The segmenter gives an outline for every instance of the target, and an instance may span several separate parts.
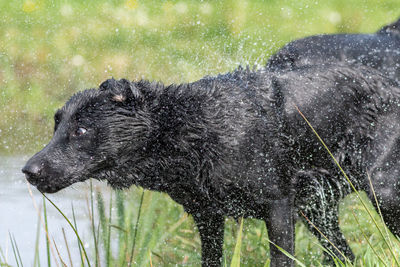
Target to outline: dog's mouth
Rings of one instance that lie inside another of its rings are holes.
[[[38,179],[35,181],[28,181],[33,185],[42,193],[55,193],[77,182],[81,182],[85,179],[81,179],[73,178],[74,177],[62,179],[59,176],[58,178],[52,177],[45,177]]]
[[[39,184],[35,187],[42,193],[55,193],[66,187],[56,185],[44,184]]]

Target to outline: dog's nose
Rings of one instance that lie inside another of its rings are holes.
[[[42,169],[40,164],[26,164],[22,169],[22,171],[26,176],[27,179],[30,183],[34,185],[38,182],[38,178],[40,177],[42,170]]]

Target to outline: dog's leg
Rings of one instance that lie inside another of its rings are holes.
[[[294,231],[293,208],[294,202],[291,197],[278,200],[274,200],[268,203],[268,211],[265,220],[268,232],[269,239],[275,244],[283,249],[289,253],[289,254],[294,255]],[[270,244],[271,267],[289,267],[294,266],[293,261],[282,253],[278,249],[274,244]]]
[[[201,241],[202,257],[202,267],[220,267],[222,262],[222,252],[224,232],[224,217],[221,215],[208,214],[200,213],[194,213],[193,217],[199,231]]]
[[[298,177],[299,182],[298,186],[300,189],[297,194],[295,203],[299,211],[299,215],[304,221],[308,228],[319,240],[322,245],[329,251],[330,251],[342,261],[344,262],[346,257],[349,261],[354,261],[354,256],[346,240],[339,227],[338,214],[338,204],[341,198],[350,193],[350,188],[346,181],[336,178],[332,179],[332,176],[327,172],[323,170],[312,170],[314,171],[299,172]],[[326,264],[334,264],[330,255],[326,254]]]

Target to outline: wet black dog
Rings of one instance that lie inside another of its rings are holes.
[[[399,234],[399,197],[400,191],[398,159],[400,146],[399,91],[390,81],[374,69],[358,66],[325,65],[301,68],[286,72],[252,71],[240,68],[232,73],[203,79],[187,84],[165,86],[159,83],[107,80],[97,89],[86,90],[75,95],[55,115],[55,129],[53,138],[48,145],[29,160],[23,170],[28,180],[43,192],[53,193],[74,183],[90,178],[103,179],[116,189],[137,185],[148,189],[166,192],[192,215],[199,229],[202,246],[202,266],[221,266],[224,226],[224,216],[253,217],[265,220],[270,240],[290,253],[294,252],[294,217],[299,208],[351,261],[353,255],[338,227],[337,204],[340,198],[351,192],[332,160],[298,112],[297,108],[303,112],[347,171],[352,174],[351,178],[357,189],[369,191],[367,172],[371,174],[387,224],[395,234]],[[271,266],[293,266],[293,262],[271,245]],[[319,235],[321,242],[340,257],[338,252]]]
[[[400,81],[400,19],[391,25],[387,25],[374,34],[346,34],[320,35],[312,36],[290,42],[270,58],[267,64],[267,68],[274,70],[285,70],[300,66],[316,64],[337,62],[338,61],[348,63],[357,63],[366,65],[382,71],[390,78]]]

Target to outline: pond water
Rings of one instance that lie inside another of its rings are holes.
[[[11,242],[10,235],[14,237],[21,256],[22,262],[24,266],[34,266],[35,250],[38,228],[38,222],[40,228],[39,239],[39,256],[41,265],[47,265],[47,256],[45,240],[45,233],[43,225],[38,218],[38,212],[43,213],[43,196],[31,185],[32,197],[31,197],[25,177],[20,170],[29,157],[25,156],[3,157],[0,156],[0,247],[2,254],[0,254],[0,263],[7,263],[13,266],[17,265],[15,260]],[[65,189],[55,194],[49,194],[47,195],[67,216],[72,222],[72,204],[74,207],[77,222],[79,234],[84,241],[88,251],[93,251],[92,247],[92,239],[88,204],[90,200],[90,186],[88,182],[77,184],[70,188]],[[79,266],[80,260],[76,236],[66,221],[58,211],[46,201],[49,232],[49,237],[55,243],[64,261],[69,265],[71,265],[68,255],[62,229],[64,229],[71,255],[72,263]],[[105,184],[97,183],[94,182],[94,188],[104,191],[108,191]],[[57,251],[53,244],[52,252],[57,256]]]

